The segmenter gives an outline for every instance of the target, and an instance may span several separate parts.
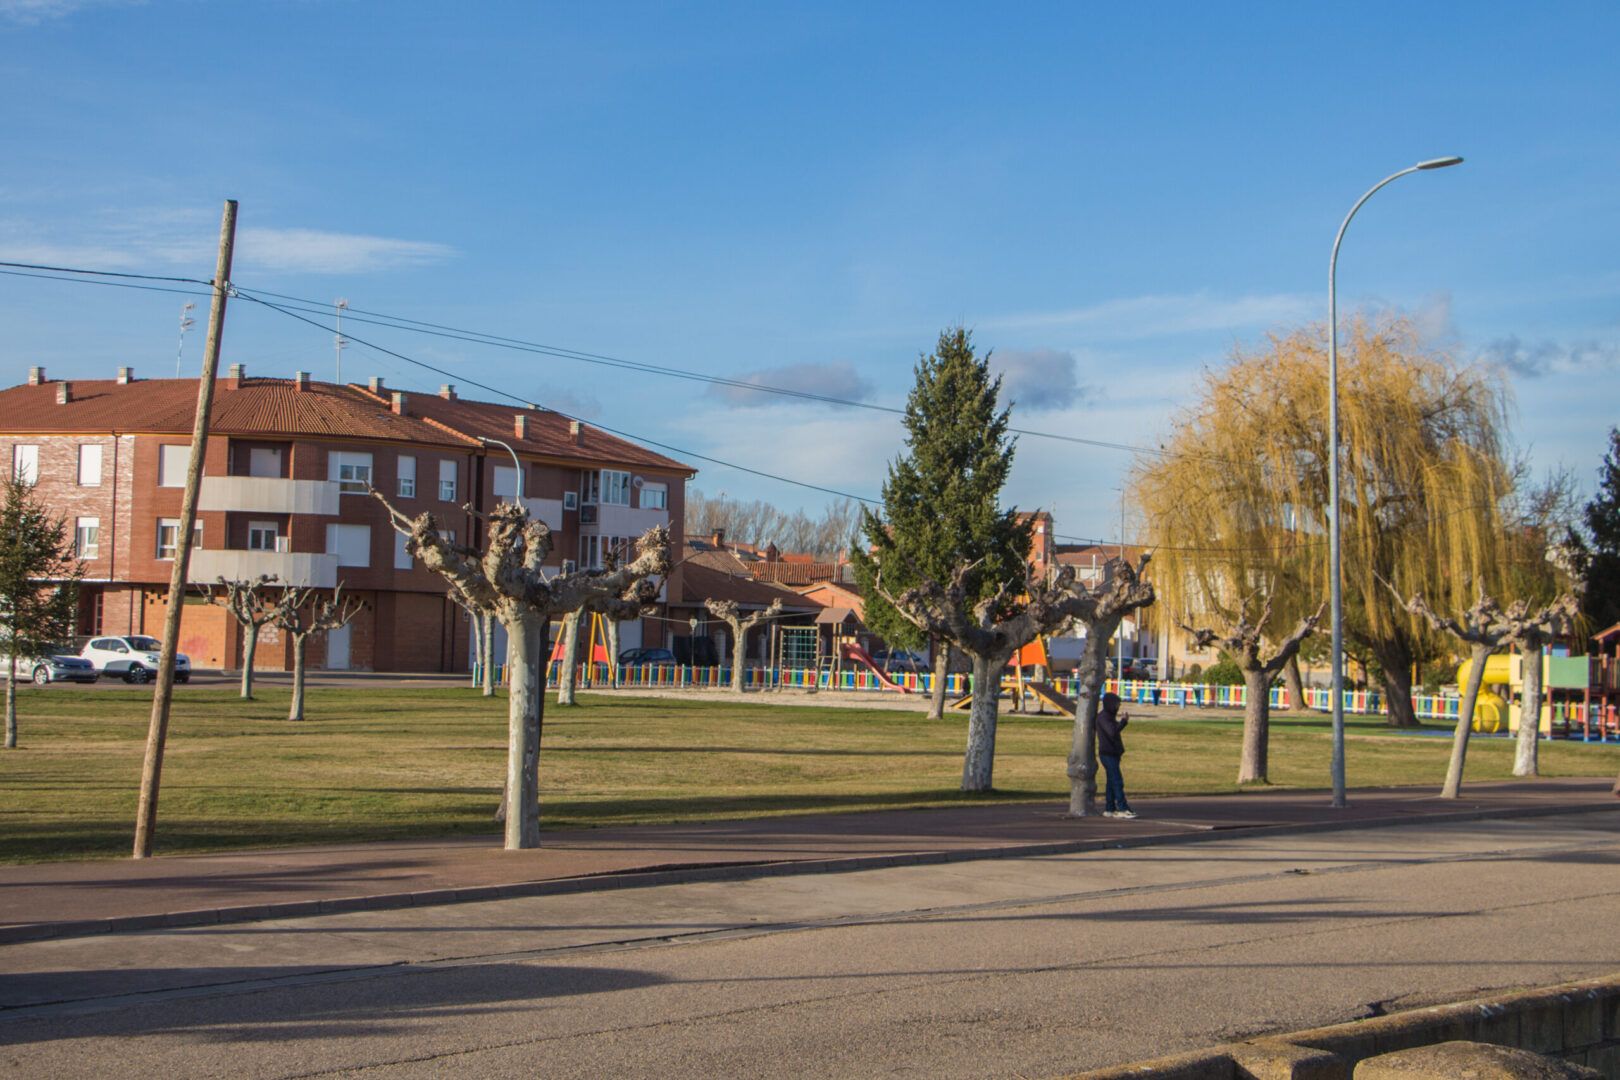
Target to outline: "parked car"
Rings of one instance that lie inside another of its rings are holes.
[[[53,682],[96,682],[100,674],[91,662],[74,653],[70,649],[53,646],[36,655],[29,657],[19,656],[15,663],[15,672],[18,678],[30,679],[37,685],[46,685]]]
[[[635,648],[622,651],[619,657],[619,664],[623,666],[677,666],[678,662],[671,650],[659,648]]]
[[[146,683],[157,671],[162,644],[156,638],[140,635],[121,637],[93,637],[84,647],[81,656],[90,662],[98,672],[119,676],[132,683]],[[177,653],[175,664],[175,682],[188,683],[191,671],[189,656]]]
[[[925,672],[931,669],[927,659],[919,653],[899,648],[887,650],[879,648],[872,650],[871,655],[875,663],[887,671]]]

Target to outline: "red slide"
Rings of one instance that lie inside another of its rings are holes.
[[[857,645],[845,643],[842,647],[842,654],[845,658],[856,662],[865,666],[875,674],[884,688],[907,694],[911,693],[910,689],[895,682],[874,661],[867,651]]]

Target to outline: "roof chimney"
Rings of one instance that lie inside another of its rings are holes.
[[[446,400],[456,400],[457,396],[456,389],[454,384],[441,384],[439,391],[439,396]]]
[[[28,385],[40,385],[46,382],[45,368],[42,366],[34,366],[29,368],[28,377]]]
[[[303,371],[296,371],[293,378],[294,391],[305,392],[310,389],[310,373]]]
[[[57,384],[56,397],[56,403],[59,405],[64,405],[72,401],[72,383],[65,381]]]
[[[528,418],[524,413],[519,413],[515,415],[514,427],[515,437],[519,440],[525,440],[528,436]]]
[[[583,445],[583,426],[579,420],[571,420],[569,429],[573,442],[577,445]]]
[[[402,416],[406,415],[407,401],[407,395],[401,391],[392,391],[391,398],[390,410],[393,414]]]
[[[117,378],[118,385],[126,385],[134,381],[133,367],[118,367]]]
[[[230,365],[228,376],[224,384],[226,389],[231,390],[238,389],[245,378],[245,365],[240,363]]]
[[[375,394],[380,394],[384,392],[385,388],[385,381],[383,377],[379,376],[371,376],[368,381],[368,387],[371,392]]]
[[[711,539],[712,545],[716,548],[724,548],[725,544],[725,529],[718,527],[714,529]]]

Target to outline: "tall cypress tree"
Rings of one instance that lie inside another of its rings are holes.
[[[1000,508],[999,495],[1012,466],[1016,440],[1008,438],[1009,410],[998,407],[1001,380],[989,371],[988,356],[977,358],[969,332],[959,327],[942,331],[934,352],[919,358],[905,414],[907,452],[892,463],[883,490],[883,515],[864,510],[861,522],[867,545],[853,545],[852,560],[865,597],[866,625],[892,644],[920,646],[923,636],[871,587],[881,562],[885,589],[895,596],[923,578],[946,583],[960,564],[976,563],[966,582],[969,596],[975,600],[990,596],[1001,582],[1021,579],[1031,544],[1031,522],[1018,523],[1016,510]],[[937,642],[934,670],[936,677],[932,716],[941,715],[948,646]]]
[[[1599,473],[1599,491],[1585,507],[1584,515],[1591,546],[1586,573],[1586,586],[1583,607],[1591,632],[1601,631],[1620,622],[1620,428],[1611,429],[1609,448]]]

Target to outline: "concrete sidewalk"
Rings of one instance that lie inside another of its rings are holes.
[[[391,908],[672,883],[1080,851],[1110,847],[1182,842],[1243,832],[1268,833],[1534,815],[1620,807],[1607,778],[1470,784],[1461,800],[1441,801],[1432,787],[1352,791],[1350,808],[1334,811],[1323,791],[1272,791],[1138,800],[1139,820],[1067,819],[1063,804],[1043,803],[761,818],[748,820],[544,833],[541,850],[501,851],[499,836],[310,847],[220,854],[0,867],[0,943],[107,932],[297,916],[333,911]]]

